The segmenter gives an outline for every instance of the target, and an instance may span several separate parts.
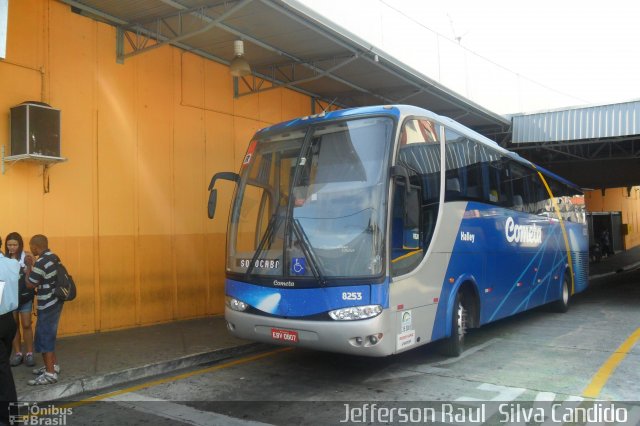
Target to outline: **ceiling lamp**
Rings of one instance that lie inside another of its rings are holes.
[[[232,76],[236,77],[240,77],[245,76],[251,74],[251,68],[248,62],[244,57],[244,45],[242,40],[234,40],[234,57],[230,64],[230,71]]]

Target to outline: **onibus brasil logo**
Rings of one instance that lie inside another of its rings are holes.
[[[58,407],[52,404],[41,406],[35,402],[9,402],[9,424],[11,425],[56,426],[60,426],[67,425],[67,417],[73,414],[73,409]]]

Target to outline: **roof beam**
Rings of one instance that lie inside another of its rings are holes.
[[[162,7],[151,10],[146,14],[142,3],[132,2],[131,12],[137,22],[125,22],[127,15],[107,1],[103,9],[96,0],[59,0],[86,11],[85,15],[114,24],[118,27],[117,56],[121,60],[168,44],[229,66],[229,44],[234,37],[244,40],[270,58],[261,62],[277,63],[281,60],[295,62],[291,76],[287,69],[277,69],[272,76],[267,68],[254,68],[255,81],[252,88],[260,91],[273,89],[257,84],[261,79],[273,83],[275,87],[288,88],[311,96],[326,98],[338,95],[341,101],[352,106],[376,103],[401,103],[409,100],[429,108],[429,102],[436,106],[430,108],[441,114],[450,106],[456,111],[450,115],[466,114],[464,121],[478,126],[486,123],[498,134],[509,126],[509,121],[483,108],[390,56],[369,43],[342,29],[295,0],[188,0],[153,0]],[[277,44],[276,39],[256,37],[256,31],[246,22],[255,22],[264,12],[275,19],[297,27],[310,36],[332,45],[337,56],[359,58],[354,65],[372,72],[371,76],[362,77],[345,73],[340,64],[312,61],[289,43]],[[220,34],[223,43],[195,48],[212,33]],[[326,92],[322,97],[306,91],[300,87],[314,87]],[[246,8],[231,17],[225,16],[242,7]],[[94,9],[113,11],[114,17]],[[245,22],[242,16],[247,9],[249,20]],[[90,2],[95,9],[82,3]],[[230,19],[240,19],[238,25]],[[309,84],[315,80],[321,80],[316,84]],[[398,86],[394,90],[386,86]]]
[[[124,34],[128,33],[123,29],[131,26],[131,23],[114,16],[105,13],[92,8],[84,4],[74,0],[59,0],[62,2],[78,9],[92,15],[95,15],[117,28],[117,38],[124,38]],[[186,51],[227,66],[230,66],[230,61],[212,54],[201,49],[195,49],[178,41],[172,45]],[[335,99],[331,100],[322,95],[300,88],[295,88],[295,90],[310,97],[333,103],[345,108],[347,105],[335,102]],[[258,77],[267,81],[278,84],[282,84],[282,81],[261,73],[253,72],[254,76]],[[138,28],[138,32],[152,38],[153,33],[143,28]],[[121,59],[117,49],[116,56],[116,60]]]
[[[60,0],[60,1],[73,7],[74,8],[84,11],[101,18],[106,20],[114,24],[121,25],[125,25],[129,24],[125,21],[96,9],[74,0]]]
[[[629,138],[617,138],[613,139],[582,140],[572,141],[539,142],[512,142],[509,149],[513,151],[527,150],[536,148],[557,147],[575,146],[592,145],[601,144],[605,146],[627,141]]]
[[[322,73],[326,71],[311,64],[306,61],[254,37],[244,32],[240,31],[219,21],[215,26],[262,48],[282,55],[316,72]],[[378,94],[347,80],[328,72],[325,76],[359,91],[378,98],[386,103],[394,103],[393,100],[385,96]],[[187,10],[187,7],[174,0],[162,0],[180,10]],[[288,11],[278,9],[283,13],[309,28],[308,22],[301,20],[294,16],[289,14]],[[341,43],[339,44],[355,55],[359,55],[359,52]],[[277,7],[270,2],[262,2],[272,7]],[[211,19],[205,16],[199,16],[204,20]]]
[[[560,150],[547,147],[543,147],[545,150],[556,153],[562,155],[572,158],[574,158],[582,161],[587,160],[588,160],[588,158]]]
[[[357,54],[350,58],[330,68],[311,77],[306,78],[297,80],[293,80],[288,82],[274,85],[270,87],[264,89],[252,90],[249,92],[244,93],[240,93],[236,96],[239,97],[246,96],[251,94],[263,92],[279,88],[287,88],[296,89],[294,86],[313,81],[327,76],[337,69],[341,68],[354,61],[359,58]]]
[[[124,59],[140,54],[153,50],[168,44],[175,45],[179,42],[210,30],[220,25],[225,20],[250,3],[254,0],[242,0],[216,18],[212,18],[202,14],[197,15],[208,24],[196,30],[178,35],[172,38],[165,38],[164,40],[160,40],[160,34],[158,30],[156,38],[157,42],[153,45],[146,47],[135,49],[131,52],[123,55]],[[171,4],[178,3],[172,0]]]
[[[475,105],[475,111],[466,106],[472,102],[466,99],[460,99],[459,95],[440,88],[438,83],[424,76],[418,77],[422,80],[426,79],[429,84],[436,90],[429,90],[429,88],[406,77],[390,67],[384,66],[381,60],[381,54],[373,52],[375,47],[373,45],[368,49],[371,55],[362,55],[362,58],[366,60],[373,65],[393,74],[407,83],[417,88],[420,92],[413,94],[427,93],[436,97],[442,100],[453,104],[457,101],[459,107],[463,109],[468,113],[474,115],[478,115],[495,120],[498,116],[484,110],[479,106]],[[338,38],[311,25],[307,21],[292,13],[287,9],[278,4],[272,0],[259,0],[264,4],[269,6],[284,14],[299,23],[328,38],[342,47],[351,51],[356,52],[353,48]],[[511,122],[501,117],[504,120],[503,127],[509,127]],[[401,103],[397,100],[393,100],[389,99],[390,103]],[[449,95],[445,97],[444,93]]]
[[[324,70],[313,65],[302,59],[297,57],[274,46],[268,44],[248,34],[238,30],[225,24],[220,24],[219,27],[245,40],[247,40],[256,45],[272,52],[278,53],[291,59],[303,66],[308,68],[315,72],[323,73]],[[378,98],[386,103],[395,103],[392,99],[374,92],[356,84],[331,73],[330,73],[325,76],[330,78],[351,88],[374,97]],[[360,54],[357,52],[352,52],[355,54]]]
[[[419,94],[423,93],[423,91],[419,89],[403,97],[396,100],[397,103],[403,103],[407,100]]]

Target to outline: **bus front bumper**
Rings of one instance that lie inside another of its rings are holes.
[[[396,313],[384,309],[380,315],[370,319],[351,321],[318,321],[287,319],[268,317],[235,311],[225,307],[225,317],[229,331],[236,337],[249,340],[295,347],[302,347],[326,351],[367,356],[386,356],[395,352],[394,336],[390,327],[394,322],[391,317]]]

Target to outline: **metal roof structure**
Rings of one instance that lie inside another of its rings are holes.
[[[510,120],[488,110],[441,85],[294,0],[58,0],[71,6],[74,12],[114,25],[117,29],[117,59],[122,61],[165,45],[172,45],[226,65],[230,63],[234,55],[233,40],[244,40],[245,56],[252,68],[252,76],[234,79],[235,96],[246,96],[279,87],[289,88],[342,107],[405,103],[421,107],[451,118],[493,139],[502,138],[511,125]]]
[[[596,188],[627,187],[640,184],[640,100],[621,103],[597,106],[588,106],[516,115],[512,116],[513,126],[513,136],[508,148],[519,153],[530,160],[566,177],[584,187]]]
[[[596,106],[579,107],[518,115],[513,115],[513,129],[512,143],[516,144],[523,143],[564,141],[572,141],[590,139],[613,138],[640,135],[640,100],[615,104]]]

